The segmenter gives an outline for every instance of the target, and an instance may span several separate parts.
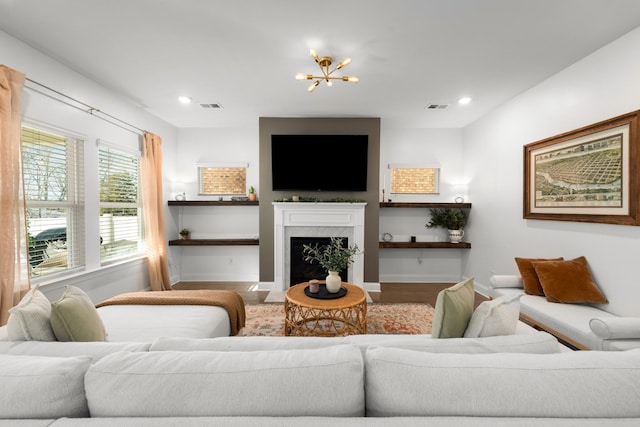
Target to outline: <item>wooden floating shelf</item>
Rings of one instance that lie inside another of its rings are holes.
[[[380,207],[383,208],[471,208],[472,204],[470,203],[459,203],[437,202],[414,203],[406,202],[380,202]]]
[[[180,239],[176,240],[171,240],[167,243],[171,246],[255,246],[259,245],[259,239],[188,239],[186,240]]]
[[[435,248],[444,249],[448,248],[455,249],[471,249],[471,243],[465,242],[456,243],[444,242],[379,242],[379,248],[395,248],[402,249],[425,248]]]
[[[255,206],[259,205],[259,201],[228,201],[206,200],[178,201],[171,201],[171,200],[167,202],[169,206]]]

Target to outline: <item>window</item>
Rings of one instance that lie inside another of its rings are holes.
[[[103,142],[99,142],[99,179],[100,213],[101,262],[104,263],[138,254],[142,249],[142,213],[139,188],[140,187],[139,154],[130,153],[113,147]]]
[[[397,167],[390,165],[391,173],[391,183],[390,192],[393,194],[439,194],[439,175],[440,169],[437,167]]]
[[[23,126],[22,131],[22,140],[25,194],[27,209],[27,222],[29,242],[29,260],[32,277],[43,276],[85,266],[84,247],[84,177],[83,170],[84,158],[83,153],[84,141],[76,137]]]
[[[198,173],[199,195],[245,195],[247,190],[246,177],[247,162],[238,164],[198,164]]]

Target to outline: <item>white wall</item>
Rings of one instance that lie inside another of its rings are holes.
[[[120,97],[4,33],[0,30],[0,59],[4,65],[24,73],[27,77],[130,123],[159,135],[163,138],[164,170],[169,175],[175,172],[176,129]],[[98,187],[96,139],[102,139],[129,149],[139,149],[140,136],[112,125],[91,115],[63,104],[28,88],[40,89],[32,83],[26,82],[22,105],[24,121],[64,130],[82,137],[85,141],[85,174],[88,188]],[[41,289],[47,296],[57,298],[65,283],[82,287],[95,302],[116,294],[148,288],[147,269],[145,260],[136,260],[104,268],[99,266],[99,249],[96,245],[94,252],[88,254],[86,271],[61,281],[47,282]],[[85,218],[92,218],[86,231],[87,241],[99,241],[98,221],[93,220],[99,215],[97,192],[86,192]]]
[[[501,108],[465,129],[464,134],[465,169],[470,179],[469,194],[474,204],[467,238],[474,244],[463,267],[463,275],[475,277],[476,282],[487,284],[490,274],[517,274],[514,257],[562,257],[569,259],[584,255],[588,261],[596,281],[610,302],[605,309],[620,315],[640,316],[640,286],[638,282],[638,254],[640,250],[640,227],[587,223],[531,220],[523,220],[523,145],[629,112],[640,109],[640,27],[582,60],[532,89],[515,98]]]

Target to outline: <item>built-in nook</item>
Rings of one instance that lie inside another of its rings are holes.
[[[323,280],[327,274],[326,270],[316,262],[312,263],[304,260],[304,246],[308,245],[321,247],[327,245],[331,242],[331,237],[311,237],[306,236],[302,237],[290,237],[290,285],[306,282],[312,279]],[[342,238],[342,246],[346,248],[349,246],[348,238],[341,236],[334,236]],[[348,268],[339,273],[342,279],[347,282]]]
[[[340,237],[347,241],[349,246],[356,244],[360,248],[364,248],[364,223],[366,203],[316,203],[274,202],[274,264],[275,277],[273,291],[286,291],[296,279],[292,279],[292,244],[293,238],[313,239],[329,239],[333,237]],[[352,266],[347,271],[343,280],[364,287],[364,257],[360,255],[355,257]],[[326,272],[322,272],[319,279],[326,277]]]

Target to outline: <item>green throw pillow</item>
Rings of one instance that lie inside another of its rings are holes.
[[[58,341],[79,341],[83,342],[94,341],[106,341],[106,332],[102,321],[93,303],[86,293],[77,287],[67,285],[61,298],[57,301],[51,303],[51,325]]]
[[[440,292],[437,297],[431,334],[432,338],[458,338],[463,337],[466,329],[473,313],[474,301],[475,297],[474,292],[474,284],[473,277],[460,282],[455,285]]]

